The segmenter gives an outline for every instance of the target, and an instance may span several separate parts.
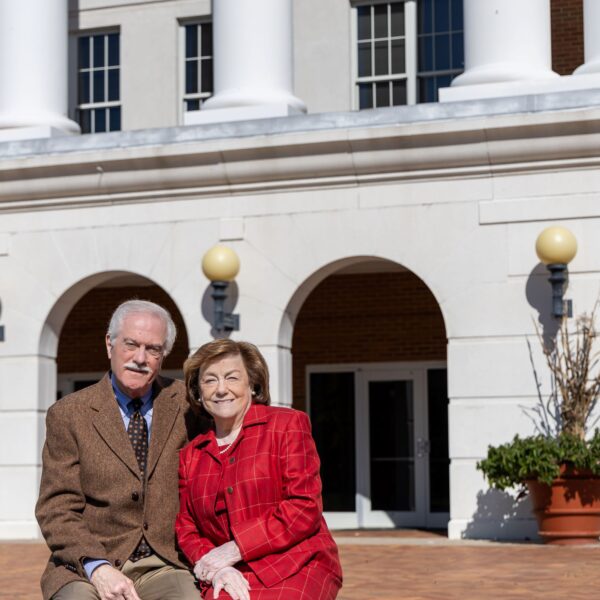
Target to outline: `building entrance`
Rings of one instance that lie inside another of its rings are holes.
[[[313,425],[313,432],[322,462],[323,498],[326,519],[331,528],[446,527],[449,515],[446,370],[444,364],[431,363],[414,365],[402,364],[320,366],[308,367],[308,407]]]

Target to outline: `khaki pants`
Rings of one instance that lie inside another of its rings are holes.
[[[142,600],[200,600],[200,595],[193,576],[189,571],[177,568],[165,562],[155,554],[136,562],[126,561],[121,570],[123,574],[130,578],[134,583],[137,592]],[[68,584],[62,588],[53,596],[51,600],[101,600],[94,586],[87,582],[79,581]]]

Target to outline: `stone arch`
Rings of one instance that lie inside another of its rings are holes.
[[[328,277],[345,269],[358,268],[362,265],[380,265],[383,270],[392,266],[400,267],[412,273],[422,281],[435,299],[442,313],[445,332],[449,331],[443,304],[440,300],[441,292],[428,279],[407,266],[399,263],[392,259],[378,256],[349,256],[332,261],[319,267],[304,279],[291,296],[284,311],[280,324],[278,342],[281,347],[290,348],[296,319],[301,308],[307,298],[320,283]]]
[[[102,372],[108,367],[102,340],[107,323],[112,311],[117,304],[132,297],[154,301],[164,305],[171,313],[178,329],[178,335],[174,349],[165,361],[163,368],[179,370],[189,351],[188,336],[183,316],[173,297],[156,282],[148,277],[129,271],[114,270],[93,274],[78,281],[63,293],[56,301],[49,312],[43,326],[39,343],[40,355],[44,357],[46,364],[49,360],[55,373],[44,378],[49,382],[53,381],[56,390],[56,373],[61,371]],[[55,396],[55,392],[52,398],[48,397],[43,404],[48,405]],[[90,354],[82,356],[87,348]],[[65,346],[64,335],[68,338]]]
[[[361,527],[408,526],[411,522],[424,527],[446,527],[449,510],[449,486],[447,362],[447,327],[439,300],[425,281],[411,270],[395,261],[378,257],[357,256],[328,263],[305,280],[295,293],[287,307],[284,326],[292,329],[290,365],[294,407],[309,412],[313,426],[313,434],[321,456],[324,506],[332,527],[344,526]],[[369,443],[370,427],[375,427],[389,443],[390,456],[381,457],[376,453],[384,451]],[[417,456],[417,439],[427,450]]]

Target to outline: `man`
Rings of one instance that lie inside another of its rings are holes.
[[[195,433],[195,420],[188,410],[183,383],[157,376],[164,358],[172,348],[177,331],[168,311],[150,302],[133,300],[121,304],[112,316],[106,336],[106,345],[111,370],[99,383],[61,399],[47,413],[47,432],[43,455],[43,469],[36,515],[43,534],[52,553],[41,582],[44,600],[198,600],[199,592],[176,547],[174,523],[178,508],[178,451]]]

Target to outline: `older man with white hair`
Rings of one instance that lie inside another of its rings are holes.
[[[158,305],[146,301],[132,300],[119,305],[112,317],[105,337],[110,370],[99,383],[61,399],[48,410],[46,442],[43,453],[43,469],[36,516],[52,554],[41,580],[43,600],[198,600],[199,591],[176,546],[174,524],[178,506],[178,450],[196,434],[194,417],[189,413],[183,383],[158,376],[163,360],[171,350],[176,336],[176,328],[168,312]]]

